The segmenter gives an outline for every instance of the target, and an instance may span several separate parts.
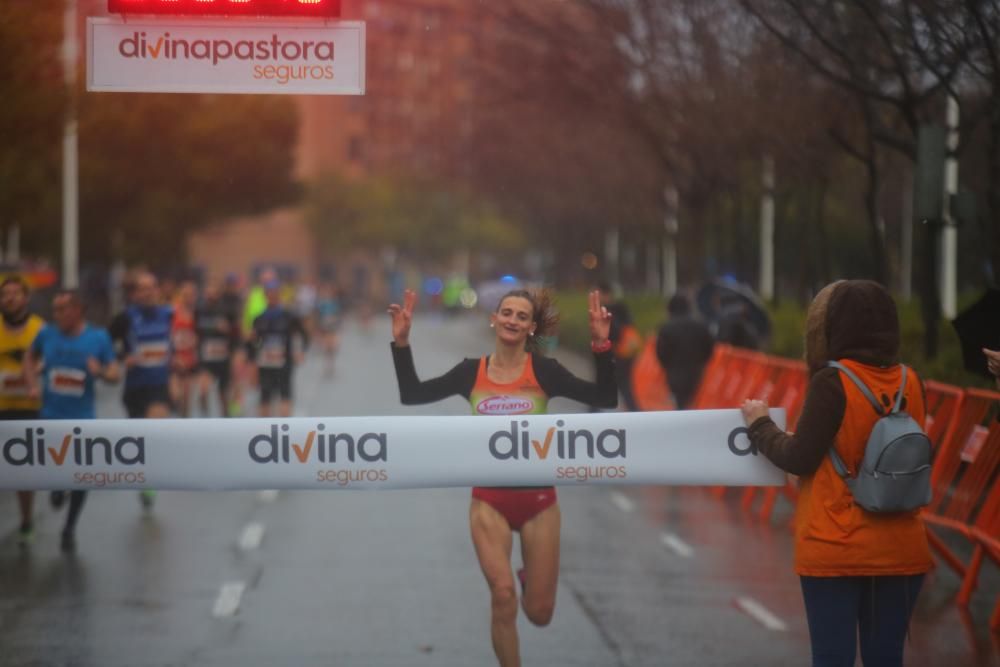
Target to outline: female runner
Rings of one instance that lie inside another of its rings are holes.
[[[393,303],[388,310],[392,317],[392,352],[402,404],[424,404],[459,394],[470,401],[474,414],[505,414],[494,407],[500,405],[515,406],[516,414],[545,414],[549,397],[564,396],[585,404],[611,408],[617,405],[618,390],[615,379],[609,332],[611,316],[600,304],[599,292],[589,294],[590,333],[597,364],[596,384],[575,377],[557,361],[538,355],[538,340],[552,331],[558,321],[547,292],[515,290],[502,297],[489,322],[496,333],[495,352],[479,359],[465,359],[441,377],[419,381],[408,341],[417,294],[407,289],[402,306]],[[560,515],[554,487],[473,488],[470,515],[471,534],[477,556],[491,593],[491,634],[493,647],[501,667],[520,666],[519,644],[516,626],[518,601],[511,564],[512,532],[520,531],[523,568],[517,572],[522,586],[521,605],[530,622],[541,627],[550,623],[555,603],[559,557]]]

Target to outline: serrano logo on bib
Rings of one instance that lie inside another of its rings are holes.
[[[485,415],[506,415],[527,414],[532,412],[535,408],[535,404],[533,400],[527,397],[504,395],[498,396],[491,396],[479,402],[476,407],[476,412]]]

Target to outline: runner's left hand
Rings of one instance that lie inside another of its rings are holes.
[[[98,377],[102,375],[103,367],[99,360],[94,357],[88,357],[86,363],[88,372],[92,375]]]
[[[592,342],[601,343],[608,340],[610,332],[610,325],[612,316],[606,307],[602,306],[600,300],[600,292],[596,290],[589,293],[589,325]]]

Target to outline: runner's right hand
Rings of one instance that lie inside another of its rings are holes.
[[[412,318],[413,310],[417,300],[417,294],[412,290],[408,289],[404,291],[404,302],[403,306],[396,304],[391,304],[387,312],[392,316],[392,333],[395,344],[400,347],[404,347],[408,345],[408,339],[412,323]]]

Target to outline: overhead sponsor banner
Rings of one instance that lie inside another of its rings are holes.
[[[449,417],[341,417],[335,418],[0,421],[0,489],[180,489],[203,490],[248,489],[387,489],[468,486],[521,486],[611,484],[730,485],[781,485],[785,476],[750,446],[739,410],[705,411]],[[772,417],[783,426],[785,410],[773,409]]]
[[[297,21],[245,19],[155,19],[87,18],[87,57],[88,91],[116,92],[233,93],[359,95],[365,92],[365,26],[363,22],[345,21]]]

